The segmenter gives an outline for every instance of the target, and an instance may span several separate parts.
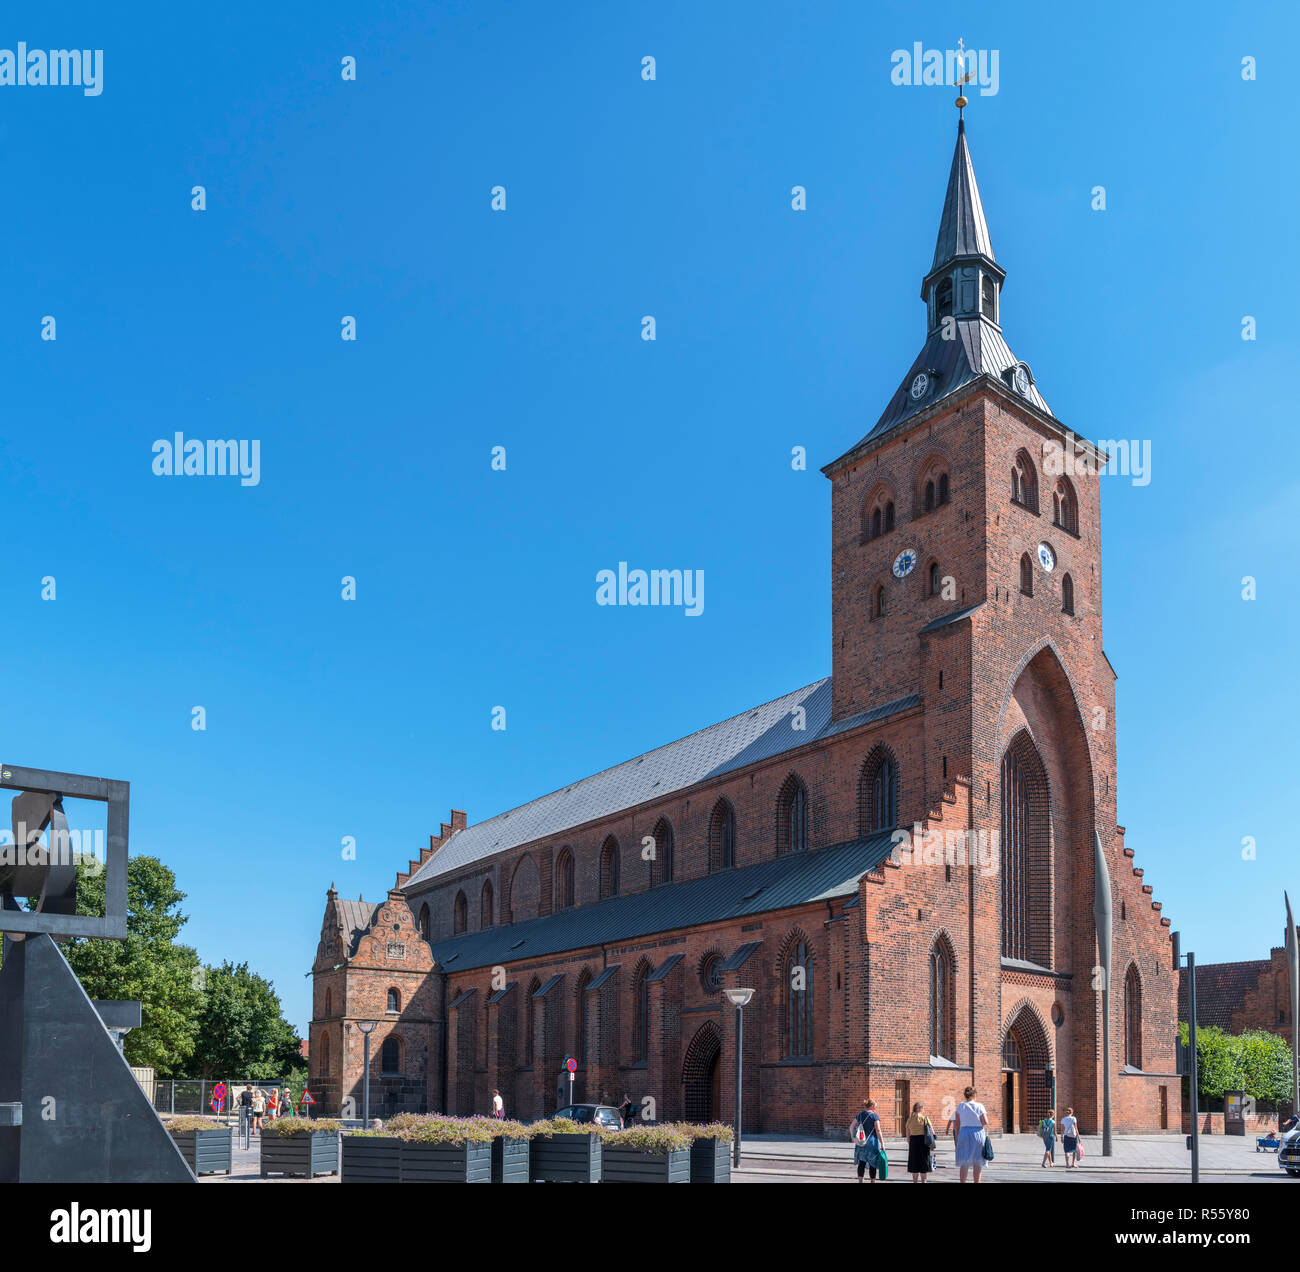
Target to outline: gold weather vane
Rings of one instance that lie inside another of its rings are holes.
[[[961,89],[975,77],[975,69],[966,70],[967,54],[964,47],[964,39],[958,38],[958,51],[956,59],[956,77],[953,85],[960,91],[955,103],[959,111],[959,119],[964,119],[964,109],[969,102]]]

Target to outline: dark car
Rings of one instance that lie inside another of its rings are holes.
[[[594,1123],[602,1127],[621,1130],[622,1122],[619,1110],[611,1106],[592,1104],[572,1104],[558,1109],[554,1116],[558,1118],[566,1118],[579,1123]]]

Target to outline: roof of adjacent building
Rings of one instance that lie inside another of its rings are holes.
[[[843,719],[831,722],[831,679],[826,678],[477,824],[457,831],[404,883],[406,894],[444,875],[531,842],[560,836],[573,828],[616,814],[747,766],[919,705],[919,695],[910,695]]]
[[[1197,1013],[1197,1026],[1218,1026],[1227,1032],[1231,1031],[1233,1013],[1241,1004],[1246,993],[1256,987],[1261,973],[1271,966],[1269,960],[1256,960],[1230,963],[1198,965],[1196,969]],[[1185,968],[1179,971],[1178,1004],[1179,1020],[1188,1020],[1188,976]]]
[[[800,853],[791,853],[746,867],[724,870],[696,879],[611,898],[519,923],[489,928],[431,943],[437,968],[448,973],[529,959],[812,903],[854,896],[862,876],[883,864],[893,848],[895,831],[885,831],[871,837]]]

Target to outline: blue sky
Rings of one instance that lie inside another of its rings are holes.
[[[1297,174],[1285,130],[1293,108],[1294,6],[1184,4],[1175,23],[1139,7],[824,3],[352,5],[320,0],[275,14],[241,3],[211,8],[10,5],[0,47],[104,49],[104,90],[0,86],[5,266],[0,289],[0,493],[5,503],[6,761],[130,779],[133,851],[163,857],[189,895],[187,938],[207,961],[244,960],[273,978],[301,1030],[325,887],[376,899],[454,805],[480,819],[820,677],[829,672],[829,486],[817,469],[867,433],[923,341],[919,280],[929,264],[954,137],[952,90],[892,85],[890,53],[914,45],[999,50],[999,92],[971,98],[968,135],[1005,284],[1003,326],[1060,418],[1085,436],[1150,439],[1152,482],[1104,485],[1105,646],[1119,674],[1120,816],[1159,899],[1201,961],[1262,957],[1282,936],[1281,888],[1300,888],[1284,807],[1295,776],[1296,469],[1293,463]],[[704,570],[706,612],[596,607],[595,572],[621,561]],[[261,441],[261,483],[154,476],[151,445],[175,433]],[[808,211],[790,210],[791,186],[807,187]],[[793,445],[807,447],[809,471],[790,470]],[[340,340],[342,316],[356,316],[358,340]],[[357,578],[357,601],[340,600],[342,576]]]

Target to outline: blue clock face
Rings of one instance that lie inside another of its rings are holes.
[[[918,400],[926,394],[929,386],[929,378],[928,374],[924,372],[920,372],[914,378],[911,384],[910,390],[910,394],[913,400]]]
[[[1054,553],[1050,546],[1045,543],[1038,544],[1038,556],[1039,562],[1044,571],[1050,573],[1055,567],[1056,561]]]
[[[914,568],[917,560],[917,553],[911,549],[904,549],[894,560],[892,567],[892,572],[897,579],[904,579]]]

